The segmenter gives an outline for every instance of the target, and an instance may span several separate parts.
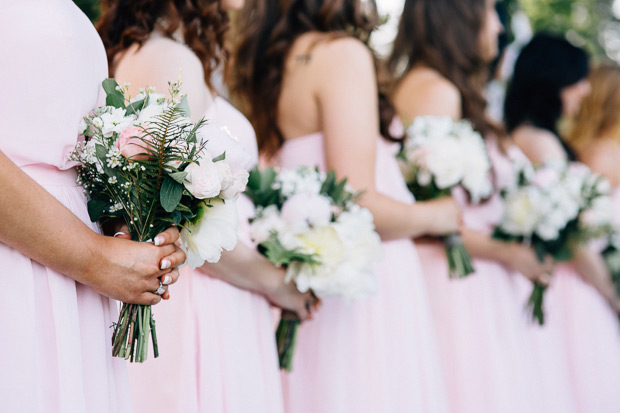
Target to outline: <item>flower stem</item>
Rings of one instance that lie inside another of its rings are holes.
[[[531,312],[532,321],[537,321],[540,326],[544,325],[545,316],[544,311],[544,294],[548,286],[535,282],[534,281],[534,286],[531,294],[528,300],[527,307]]]
[[[290,372],[292,368],[293,357],[297,341],[297,335],[300,322],[296,314],[290,311],[283,310],[276,332],[276,336],[280,368]]]
[[[441,240],[444,245],[449,268],[449,278],[463,278],[475,272],[475,268],[473,266],[471,257],[464,245],[459,234],[455,233],[447,236],[441,237]]]

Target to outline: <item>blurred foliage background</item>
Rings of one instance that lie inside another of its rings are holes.
[[[510,25],[510,17],[520,12],[525,12],[534,31],[545,30],[565,35],[569,41],[579,46],[584,47],[594,56],[599,59],[609,58],[620,62],[620,0],[499,0],[498,3],[505,7],[508,12],[508,20]],[[98,0],[73,0],[92,21],[96,21],[101,12]],[[375,0],[380,8],[384,5],[389,3],[393,11],[395,2],[402,4],[403,0]],[[391,19],[397,19],[398,16],[391,15]]]

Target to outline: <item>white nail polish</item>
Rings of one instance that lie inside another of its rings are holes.
[[[169,268],[171,266],[171,262],[168,260],[164,260],[161,262],[161,266],[160,269],[164,270]]]
[[[159,236],[154,239],[154,245],[157,246],[158,246],[162,244],[164,240],[162,239],[164,238]]]
[[[117,237],[122,235],[126,235],[126,233],[124,232],[116,232],[114,235],[114,237]]]
[[[172,281],[172,277],[169,275],[167,275],[163,277],[162,284],[165,285],[169,285]]]

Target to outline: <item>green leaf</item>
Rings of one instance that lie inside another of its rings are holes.
[[[169,175],[172,179],[180,184],[183,184],[188,174],[188,172],[173,172],[175,173],[170,173]]]
[[[166,176],[163,181],[160,192],[160,202],[162,206],[167,212],[171,212],[175,210],[181,199],[183,194],[183,186],[168,176]]]
[[[190,110],[187,98],[186,96],[183,96],[180,102],[177,106],[182,114],[187,117],[190,117]]]
[[[146,99],[142,99],[134,102],[127,106],[127,115],[135,114],[144,108],[146,103]]]
[[[102,84],[103,88],[106,93],[106,105],[111,106],[118,108],[125,108],[124,99],[123,93],[116,89],[119,86],[115,79],[111,78],[103,80]]]
[[[88,201],[87,206],[89,216],[92,222],[99,221],[109,210],[110,202],[98,199],[92,199]]]
[[[264,254],[272,264],[278,266],[283,265],[288,266],[294,261],[308,263],[312,265],[315,265],[319,263],[315,255],[305,254],[297,250],[286,250],[279,240],[274,237],[272,237],[260,244],[264,249]]]
[[[222,154],[212,159],[212,163],[213,161],[214,163],[220,161],[225,160],[226,156],[226,152],[223,152]]]

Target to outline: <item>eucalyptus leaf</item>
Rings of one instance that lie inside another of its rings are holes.
[[[102,82],[102,86],[106,94],[106,105],[111,106],[118,108],[125,108],[124,97],[123,93],[116,89],[119,86],[115,79],[111,78],[107,78]]]
[[[182,184],[185,182],[187,175],[188,177],[188,172],[173,172],[175,173],[170,173],[169,175],[172,179],[180,184]]]
[[[213,158],[212,162],[215,162],[213,163],[220,161],[225,160],[226,156],[226,152],[223,152],[222,154],[214,158]]]
[[[91,221],[94,222],[98,221],[109,211],[110,203],[111,202],[98,199],[90,199],[87,204],[87,208]]]
[[[168,212],[174,211],[181,200],[183,193],[183,186],[167,175],[163,180],[160,192],[160,202],[163,208]]]

